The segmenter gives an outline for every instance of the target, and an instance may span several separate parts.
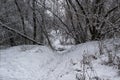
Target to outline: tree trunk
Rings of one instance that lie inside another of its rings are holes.
[[[14,38],[12,37],[8,40],[10,40],[10,44],[11,46],[15,46]]]
[[[33,24],[34,28],[33,33],[33,39],[36,40],[36,39],[37,33],[36,35],[37,31],[36,28],[37,30],[37,28],[36,15],[36,0],[33,0],[33,4],[32,2],[33,8]],[[33,44],[35,44],[34,42]]]
[[[26,33],[25,26],[24,17],[21,10],[19,5],[17,1],[18,0],[16,0],[14,1],[20,14],[21,22],[22,22],[23,30],[24,35],[28,35]],[[24,44],[28,43],[27,42],[25,38],[24,39]]]
[[[37,42],[33,39],[27,36],[16,30],[9,27],[1,22],[0,23],[1,27],[5,28],[6,29],[16,33],[26,39],[35,43],[39,45],[44,45],[41,43]]]

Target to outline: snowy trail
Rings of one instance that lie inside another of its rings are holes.
[[[44,46],[43,47],[39,46],[19,46],[11,48],[4,50],[0,50],[0,80],[76,80],[76,74],[80,73],[75,70],[81,70],[80,65],[81,67],[81,61],[84,53],[91,55],[98,53],[98,46],[97,42],[89,42],[87,43],[78,45],[71,48],[63,52],[54,52],[52,51],[48,48]],[[108,78],[111,80],[120,80],[120,77],[117,77],[117,72],[115,68],[113,71],[113,68],[108,66],[100,65],[100,61],[99,59],[92,62],[94,63],[93,65],[96,71],[97,71],[97,75],[104,78],[104,80],[107,80]],[[110,73],[108,72],[111,71]]]

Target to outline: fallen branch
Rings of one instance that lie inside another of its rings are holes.
[[[16,33],[24,38],[33,42],[39,45],[44,45],[40,43],[35,41],[35,40],[29,37],[18,31],[14,29],[9,27],[9,26],[6,25],[1,22],[0,23],[1,27],[5,28],[6,29]]]

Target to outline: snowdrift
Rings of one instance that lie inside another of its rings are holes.
[[[92,42],[89,42],[75,46],[69,47],[66,51],[60,52],[53,51],[48,48],[49,47],[44,46],[28,45],[18,46],[10,48],[4,50],[0,50],[0,80],[77,80],[83,73],[82,62],[84,53],[86,55],[92,56],[89,60],[92,60],[91,65],[92,63],[93,70],[88,68],[90,68],[90,66],[87,66],[88,69],[86,70],[88,74],[87,75],[85,75],[89,77],[85,79],[88,80],[89,80],[88,78],[93,76],[94,78],[94,80],[97,80],[96,77],[106,80],[120,80],[120,76],[118,76],[118,70],[115,68],[111,66],[103,65],[102,62],[106,57],[105,55],[100,56],[99,53],[98,42],[96,41]],[[93,55],[96,57],[96,58],[93,57]]]

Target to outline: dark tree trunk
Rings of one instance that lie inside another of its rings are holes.
[[[24,36],[25,35],[27,35],[25,28],[24,15],[23,17],[22,10],[21,10],[19,5],[17,1],[18,0],[15,0],[15,3],[17,7],[18,11],[20,15],[22,25],[23,29]],[[24,38],[23,38],[24,40],[24,44],[28,43],[26,42],[28,41]]]
[[[11,37],[10,40],[10,44],[11,46],[15,46],[16,45],[13,37]]]
[[[33,33],[33,39],[36,40],[37,33],[37,29],[36,31],[37,27],[36,14],[36,0],[33,0],[33,4],[32,2],[33,6],[33,24],[34,28]],[[35,44],[34,42],[33,44]]]

